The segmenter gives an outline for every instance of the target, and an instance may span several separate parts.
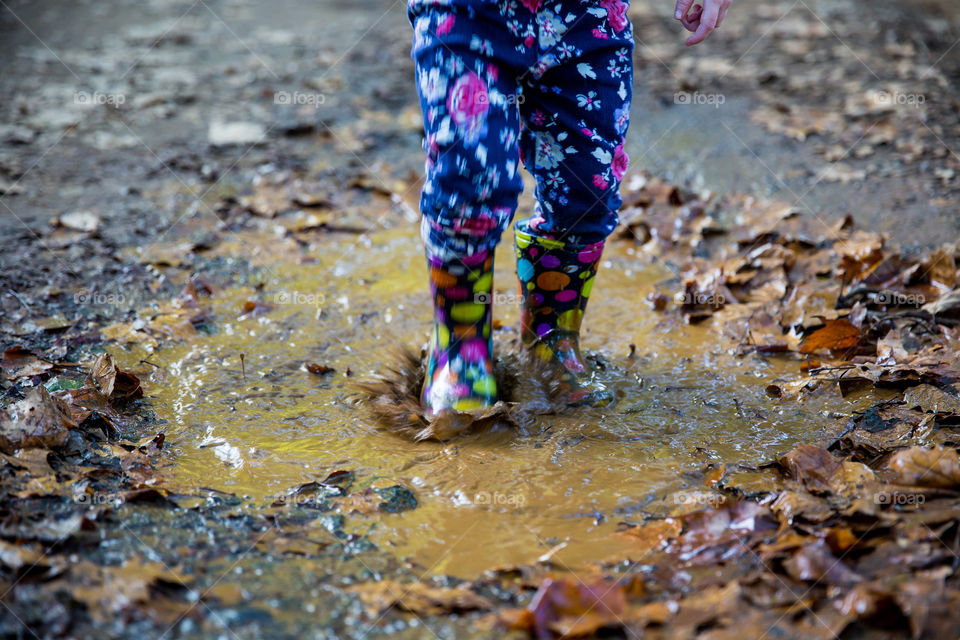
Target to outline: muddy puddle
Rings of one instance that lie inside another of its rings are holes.
[[[347,519],[347,530],[365,534],[374,544],[427,573],[471,577],[490,567],[530,562],[560,544],[567,543],[554,558],[569,568],[617,555],[617,522],[637,519],[641,512],[672,510],[705,487],[695,475],[711,463],[760,463],[813,435],[829,414],[846,414],[870,404],[876,397],[845,398],[822,394],[801,404],[768,398],[764,389],[769,382],[800,376],[796,360],[735,355],[716,327],[689,325],[651,310],[642,297],[672,272],[635,255],[631,242],[611,242],[591,305],[583,344],[606,365],[600,376],[617,391],[615,406],[558,416],[540,416],[522,432],[504,429],[465,435],[449,442],[411,442],[377,429],[357,403],[353,383],[382,372],[392,345],[418,347],[425,341],[430,310],[420,246],[412,226],[359,236],[345,235],[305,262],[277,247],[266,253],[239,237],[218,247],[220,254],[254,257],[264,268],[248,285],[219,291],[211,298],[214,332],[148,354],[135,350],[118,355],[131,367],[144,357],[157,366],[145,386],[157,415],[165,421],[168,452],[164,473],[187,492],[202,487],[236,494],[252,509],[265,507],[301,483],[320,480],[338,469],[354,470],[358,484],[403,484],[415,493],[419,507],[402,513]],[[496,275],[498,343],[507,345],[515,335],[514,260],[507,239],[499,252]],[[334,369],[320,376],[306,370],[310,362]],[[265,303],[244,315],[244,304],[253,299]]]

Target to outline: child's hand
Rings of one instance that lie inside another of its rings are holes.
[[[703,6],[693,4],[695,0],[677,0],[675,18],[679,20],[688,31],[695,33],[685,41],[688,46],[694,45],[704,41],[712,31],[720,26],[733,0],[703,0]]]

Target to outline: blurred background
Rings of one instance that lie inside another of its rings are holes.
[[[294,169],[341,180],[363,176],[389,191],[397,179],[411,186],[422,171],[419,118],[409,55],[411,34],[403,1],[263,2],[236,0],[108,0],[68,2],[0,1],[0,227],[5,240],[35,244],[50,219],[65,212],[89,210],[106,221],[101,232],[119,244],[139,241],[170,226],[192,207],[191,215],[210,215],[192,199],[242,191],[260,174]],[[687,49],[670,1],[634,0],[631,11],[637,37],[635,91],[629,149],[634,167],[698,188],[773,195],[831,218],[849,214],[907,246],[927,245],[957,232],[958,100],[956,83],[960,73],[960,2],[949,0],[855,2],[844,0],[736,0],[723,27],[703,45]],[[3,271],[25,269],[19,260],[6,260]]]

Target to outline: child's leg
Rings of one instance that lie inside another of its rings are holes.
[[[544,361],[559,365],[570,388],[570,403],[606,404],[613,397],[592,380],[579,348],[579,331],[606,237],[616,228],[621,200],[618,190],[629,160],[622,146],[629,119],[632,78],[632,28],[626,17],[626,3],[619,0],[600,0],[586,15],[581,2],[573,2],[555,17],[554,29],[560,33],[556,47],[541,56],[540,75],[524,87],[525,102],[520,106],[524,124],[522,144],[524,161],[537,180],[537,209],[531,218],[517,222],[518,275],[524,300],[520,323],[524,340]],[[579,7],[575,20],[566,20],[575,5]]]
[[[466,410],[486,407],[496,401],[496,387],[492,373],[491,306],[493,253],[503,231],[510,224],[522,185],[519,169],[519,117],[515,99],[515,73],[499,55],[509,51],[508,32],[487,7],[427,5],[412,15],[415,33],[413,54],[425,128],[426,176],[421,200],[422,234],[426,250],[436,319],[422,401],[430,414],[447,409]]]
[[[520,106],[524,129],[521,140],[524,163],[537,180],[537,211],[526,222],[532,231],[578,244],[601,243],[616,228],[621,200],[618,187],[629,163],[623,145],[629,121],[630,102],[632,95],[632,26],[626,18],[627,1],[621,0],[580,1],[568,0],[561,4],[579,8],[568,26],[557,15],[558,29],[564,29],[551,50],[540,58],[547,61],[536,70],[545,69],[539,77],[529,76],[525,79],[524,100]],[[586,5],[596,5],[604,15],[584,13]]]

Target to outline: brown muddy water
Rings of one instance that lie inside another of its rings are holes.
[[[414,491],[420,506],[404,513],[348,519],[348,531],[364,534],[382,549],[422,567],[428,575],[447,574],[468,578],[495,566],[532,562],[556,545],[566,543],[555,559],[569,568],[618,555],[617,522],[638,519],[641,512],[676,509],[705,487],[695,475],[711,463],[759,463],[806,439],[836,416],[867,406],[870,396],[854,400],[824,395],[800,404],[769,398],[763,388],[772,380],[800,376],[797,361],[733,355],[730,337],[712,325],[692,326],[649,309],[642,297],[672,272],[637,256],[630,242],[612,242],[588,312],[584,345],[607,364],[600,376],[615,389],[619,401],[612,407],[541,417],[522,431],[503,429],[461,436],[450,442],[411,442],[375,428],[355,399],[354,382],[382,372],[394,344],[419,348],[426,338],[430,314],[425,269],[414,227],[345,237],[305,263],[280,242],[237,236],[216,249],[224,256],[241,255],[264,267],[261,293],[248,286],[217,292],[210,301],[217,331],[180,344],[164,345],[148,358],[159,367],[144,385],[158,415],[167,422],[168,466],[162,470],[184,489],[203,487],[234,493],[254,510],[267,505],[301,483],[320,480],[337,469],[352,469],[360,483],[400,483]],[[514,261],[507,237],[498,254],[496,277],[498,342],[507,344],[515,335]],[[260,315],[242,316],[243,302],[260,298],[276,307]],[[336,369],[325,376],[310,374],[303,365],[314,362]],[[119,355],[130,367],[148,354],[135,350]]]

